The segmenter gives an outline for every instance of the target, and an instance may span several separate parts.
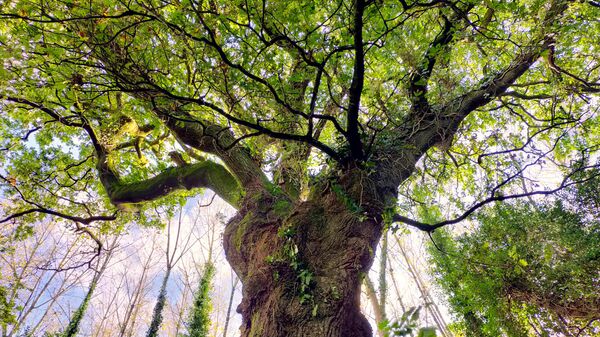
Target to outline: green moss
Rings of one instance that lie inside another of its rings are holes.
[[[249,337],[263,337],[262,330],[258,325],[258,324],[260,320],[260,314],[255,312],[252,316],[251,321],[251,326],[250,330]]]
[[[242,219],[239,223],[234,235],[233,241],[236,248],[239,252],[241,250],[242,240],[243,237],[247,230],[253,216],[253,213],[249,211]]]
[[[291,202],[285,199],[278,199],[273,206],[273,210],[276,215],[280,216],[284,216],[289,213],[290,209],[291,210],[292,206]]]
[[[269,193],[274,196],[283,196],[284,194],[283,190],[277,185],[272,183],[268,183],[267,185],[266,183],[266,188]]]
[[[207,170],[207,177],[209,188],[213,189],[217,193],[224,199],[229,202],[234,206],[237,206],[242,196],[242,190],[239,183],[230,172],[226,170],[223,166],[207,161],[205,162],[208,166],[205,166]]]
[[[214,191],[222,198],[234,206],[238,206],[240,200],[242,195],[242,190],[236,178],[222,165],[209,161],[205,161],[189,165],[168,168],[161,173],[149,179],[142,181],[130,183],[123,183],[119,181],[110,181],[106,180],[105,183],[112,202],[116,204],[131,203],[135,203],[157,199],[168,194],[174,190],[181,189],[189,189],[201,187],[205,187]]]
[[[134,213],[139,211],[140,209],[139,204],[131,203],[121,203],[123,204],[119,204],[118,207],[121,211],[129,213]]]
[[[343,187],[336,182],[332,182],[331,185],[332,190],[336,195],[344,204],[350,212],[358,215],[362,214],[363,211],[361,207],[343,188]]]

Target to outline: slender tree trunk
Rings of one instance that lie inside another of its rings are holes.
[[[127,310],[125,314],[124,321],[120,329],[119,337],[129,337],[133,335],[136,322],[137,315],[143,295],[145,285],[147,276],[155,247],[153,245],[151,254],[148,257],[144,265],[141,277],[135,288],[133,293],[128,304]]]
[[[100,278],[101,272],[97,272],[90,283],[88,290],[85,297],[80,305],[77,309],[73,314],[67,327],[63,335],[61,336],[68,337],[73,337],[77,335],[82,320],[89,305],[91,298],[95,291],[97,285]]]
[[[143,284],[140,284],[140,287],[133,306],[130,315],[131,313],[130,320],[131,324],[128,332],[127,333],[127,337],[130,337],[135,336],[136,332],[135,329],[137,322],[139,311],[142,305],[141,301],[142,302],[144,294]]]
[[[372,282],[366,275],[364,281],[367,293],[367,296],[371,304],[374,314],[375,321],[377,326],[385,320],[384,316],[381,310],[380,304],[376,293],[375,288]],[[385,335],[384,330],[378,329],[377,333],[379,337],[384,337]]]
[[[448,330],[447,325],[437,305],[433,299],[425,283],[421,278],[419,270],[408,255],[401,240],[398,235],[394,235],[394,237],[401,253],[405,260],[409,272],[418,288],[422,298],[426,305],[426,308],[430,313],[438,329],[443,337],[451,336],[451,334]]]
[[[209,262],[205,264],[203,275],[200,277],[198,288],[195,294],[192,307],[190,313],[189,321],[187,322],[188,330],[188,337],[208,337],[211,324],[210,314],[212,310],[210,292],[212,288],[212,282],[215,270],[213,264]]]
[[[98,283],[103,274],[106,270],[113,254],[113,250],[119,237],[115,237],[104,259],[100,265],[98,270],[95,272],[93,277],[88,288],[88,290],[84,299],[78,308],[73,314],[67,327],[63,335],[65,337],[73,337],[77,336],[81,323],[89,306],[89,303],[94,293]]]
[[[113,306],[113,304],[117,301],[117,297],[121,290],[123,285],[125,275],[122,275],[120,281],[116,287],[113,286],[111,292],[112,294],[100,321],[96,326],[92,334],[92,337],[97,337],[106,335],[104,333],[111,330],[109,327],[109,317],[116,321],[118,326],[118,319],[115,319],[116,313],[110,311]]]
[[[239,280],[240,279],[236,278],[235,279],[232,283],[232,287],[228,304],[228,307],[225,320],[223,333],[223,337],[227,337],[227,335],[228,327],[231,315],[231,311],[234,297],[236,288],[237,288],[237,284]],[[232,277],[234,277],[233,274]]]
[[[276,197],[266,193],[246,199],[239,212],[227,225],[224,235],[224,244],[227,257],[243,284],[243,299],[237,310],[242,314],[241,336],[290,336],[372,337],[371,326],[360,310],[361,281],[372,265],[377,244],[382,232],[382,216],[384,206],[371,181],[354,176],[339,184],[333,183],[317,189],[319,193],[309,197],[307,201],[287,204],[285,197]]]
[[[36,281],[24,304],[22,305],[23,311],[18,314],[17,319],[7,337],[11,337],[16,335],[20,331],[20,327],[26,323],[29,316],[37,307],[39,301],[43,300],[43,296],[54,280],[59,274],[58,269],[52,271],[50,276],[46,277],[45,273],[41,274]],[[70,245],[58,263],[58,268],[61,268],[68,260],[71,256],[71,253],[76,247],[78,241],[76,238]],[[55,253],[58,248],[56,245],[47,256],[54,257]],[[14,287],[14,298],[16,298],[19,287]],[[62,288],[67,280],[65,277],[60,284],[60,288]],[[29,260],[26,265],[30,264]],[[24,269],[22,273],[26,273]],[[34,249],[37,250],[38,246]]]
[[[153,315],[146,336],[149,337],[153,337],[157,336],[160,327],[162,323],[163,314],[162,313],[166,302],[166,298],[167,286],[171,271],[171,269],[167,268],[166,272],[162,280],[162,281],[158,297],[153,311]]]
[[[387,285],[387,281],[386,277],[387,273],[388,247],[388,232],[389,231],[385,230],[382,240],[380,259],[379,282],[379,289],[380,295],[379,299],[380,303],[379,304],[382,315],[382,321],[387,319],[386,313]]]

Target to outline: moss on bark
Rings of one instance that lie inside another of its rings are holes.
[[[114,204],[137,203],[156,199],[178,189],[188,189],[204,187],[212,190],[222,198],[233,206],[237,206],[242,196],[241,188],[238,182],[230,172],[222,165],[209,161],[205,161],[198,163],[177,167],[172,167],[149,179],[143,181],[131,183],[123,183],[119,181],[111,181],[106,188],[110,198]]]

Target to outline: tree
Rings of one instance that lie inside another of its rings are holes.
[[[167,300],[167,285],[173,268],[186,252],[190,249],[194,242],[191,242],[191,235],[187,234],[187,238],[183,238],[181,243],[179,242],[180,236],[185,234],[182,231],[182,222],[183,210],[182,207],[179,211],[177,226],[175,233],[174,242],[171,242],[171,237],[172,233],[171,228],[171,221],[169,218],[167,225],[167,244],[165,252],[166,260],[166,270],[162,280],[158,296],[155,304],[151,321],[146,336],[149,337],[156,337],[163,320],[163,310]],[[171,249],[171,244],[174,247]],[[178,253],[178,247],[180,250]]]
[[[204,271],[200,280],[198,288],[195,294],[192,308],[190,311],[190,316],[189,321],[187,324],[188,334],[185,336],[194,337],[207,337],[210,327],[210,318],[211,306],[210,295],[211,285],[215,270],[214,265],[210,261],[205,264]]]
[[[16,244],[24,240],[33,235],[32,227],[20,224],[16,224],[12,226],[6,226],[2,228],[2,237],[0,240],[0,253],[7,256],[16,250]],[[4,336],[8,325],[16,323],[16,318],[13,311],[15,306],[15,297],[10,293],[14,293],[14,289],[4,284],[0,284],[0,330]],[[0,261],[3,265],[7,260],[3,257]],[[0,270],[0,279],[2,279],[4,270]],[[19,283],[19,281],[14,283]]]
[[[210,189],[237,209],[237,213],[227,224],[223,240],[228,260],[243,283],[241,336],[371,336],[371,328],[359,309],[361,279],[371,266],[378,242],[386,226],[396,220],[426,231],[459,222],[488,203],[532,195],[546,195],[578,182],[577,173],[598,165],[593,161],[598,145],[597,94],[600,90],[598,61],[599,11],[597,1],[422,1],[360,0],[325,3],[313,1],[151,1],[118,2],[99,0],[89,2],[49,0],[41,3],[14,1],[4,6],[0,53],[5,65],[0,73],[2,106],[1,192],[10,200],[3,223],[23,216],[31,222],[48,215],[62,217],[84,228],[94,221],[123,222],[138,216],[140,223],[149,222],[152,206],[159,204],[173,205],[200,188]],[[435,213],[442,197],[458,215],[442,222],[439,217],[412,219],[407,209],[397,207],[400,196]],[[521,177],[534,178],[536,166],[557,168],[560,181],[525,192],[516,191]]]
[[[600,295],[597,290],[600,286],[597,275],[600,268],[600,225],[595,217],[580,206],[583,199],[590,206],[595,203],[585,197],[586,191],[596,188],[598,181],[594,179],[583,184],[580,189],[570,191],[560,196],[562,200],[543,204],[524,203],[500,205],[478,216],[479,224],[475,231],[454,237],[444,232],[436,233],[434,242],[431,246],[433,266],[439,282],[448,295],[451,307],[460,317],[458,326],[469,336],[548,336],[553,335],[576,336],[597,336],[600,331]],[[593,197],[597,206],[598,195]]]
[[[64,318],[57,308],[60,304],[59,299],[79,285],[86,272],[82,267],[94,261],[97,256],[97,250],[89,251],[90,244],[83,235],[74,235],[62,225],[52,221],[43,223],[43,228],[38,229],[25,237],[11,243],[0,257],[0,269],[3,273],[0,283],[6,290],[7,300],[9,306],[7,311],[9,319],[14,318],[5,325],[1,327],[0,334],[7,337],[25,335],[34,335],[40,330],[58,330],[57,324]],[[6,229],[12,230],[10,224]]]
[[[113,254],[113,252],[118,242],[119,236],[115,235],[106,250],[105,254],[102,259],[98,259],[94,274],[90,282],[84,298],[79,306],[72,314],[65,330],[59,337],[75,337],[78,333],[83,319],[89,306],[89,303],[97,288],[100,279],[107,268]]]
[[[231,311],[235,293],[236,293],[237,287],[239,280],[232,272],[231,279],[232,279],[231,286],[230,294],[227,308],[224,325],[223,330],[223,337],[227,337],[228,328],[231,317]]]
[[[140,309],[143,313],[142,307],[146,307],[147,297],[151,289],[151,281],[152,277],[151,272],[152,267],[157,263],[154,256],[158,245],[156,238],[156,232],[151,241],[151,245],[146,245],[146,247],[140,247],[140,249],[146,248],[149,250],[143,255],[135,256],[140,260],[136,263],[141,267],[141,271],[140,275],[130,275],[130,273],[124,273],[124,288],[126,291],[126,296],[121,307],[125,307],[125,311],[122,315],[117,315],[119,322],[119,337],[131,337],[139,334],[138,321],[140,314]]]

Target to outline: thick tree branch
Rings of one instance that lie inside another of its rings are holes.
[[[547,94],[534,94],[530,95],[514,91],[506,91],[496,96],[499,97],[503,97],[508,96],[526,100],[538,100],[551,99],[557,96],[553,95]]]
[[[206,161],[194,164],[168,168],[157,175],[149,179],[132,183],[123,183],[112,166],[109,159],[110,153],[99,143],[94,131],[89,123],[85,123],[84,127],[96,149],[97,160],[97,167],[100,179],[112,203],[118,205],[154,200],[167,195],[177,189],[189,189],[202,187],[211,189],[222,198],[236,208],[242,196],[242,190],[234,176],[222,165],[210,161]]]
[[[363,35],[363,15],[366,3],[362,0],[356,0],[354,4],[353,26],[354,40],[354,58],[353,75],[349,92],[349,102],[347,116],[347,124],[346,131],[351,153],[353,158],[361,160],[363,157],[363,148],[361,138],[359,132],[359,118],[360,103],[364,82],[364,72],[365,68],[364,64]]]
[[[164,123],[173,133],[179,141],[191,147],[200,151],[212,154],[220,158],[236,177],[244,188],[256,185],[263,185],[269,182],[266,176],[265,176],[257,162],[252,158],[247,150],[238,144],[237,140],[229,127],[225,127],[207,122],[197,120],[191,116],[184,114],[180,116],[168,113],[162,109],[155,108],[157,115],[162,119]]]
[[[513,63],[477,89],[472,91],[453,100],[448,104],[439,108],[439,112],[435,113],[442,118],[440,125],[442,130],[438,130],[438,134],[444,138],[453,135],[459,124],[469,113],[482,106],[490,102],[497,97],[503,94],[509,87],[515,81],[526,72],[533,63],[539,58],[540,54],[554,43],[552,38],[546,36],[540,45],[531,47],[513,61]]]
[[[551,4],[543,20],[539,33],[533,38],[530,46],[524,48],[521,54],[516,57],[510,65],[490,79],[481,84],[478,88],[471,91],[454,99],[447,104],[439,106],[431,106],[425,115],[409,114],[405,127],[408,127],[412,144],[416,149],[418,153],[423,153],[432,146],[439,143],[449,143],[456,132],[460,123],[474,110],[485,105],[504,93],[517,79],[523,75],[545,50],[549,49],[554,43],[554,32],[549,30],[556,22],[562,13],[566,10],[568,1],[564,0],[555,0]]]
[[[209,161],[167,169],[153,178],[133,183],[123,183],[110,163],[110,152],[101,142],[94,129],[84,117],[79,115],[81,123],[75,123],[65,119],[58,113],[52,109],[40,104],[25,99],[13,97],[7,97],[3,99],[27,105],[49,115],[65,125],[83,128],[88,135],[96,152],[98,170],[100,179],[107,192],[112,203],[116,205],[153,200],[166,195],[177,189],[189,189],[201,187],[209,188],[233,206],[237,206],[243,192],[237,181],[225,167],[219,164]]]
[[[426,96],[428,82],[439,55],[443,53],[444,49],[452,40],[455,30],[453,21],[442,15],[444,22],[442,30],[430,45],[425,54],[418,68],[411,75],[409,79],[408,91],[412,104],[411,110],[415,113],[418,113],[429,108]]]
[[[237,181],[225,167],[216,163],[209,161],[202,162],[178,167],[172,167],[149,179],[142,181],[127,184],[106,179],[105,188],[112,202],[116,204],[137,203],[156,199],[169,194],[175,190],[180,189],[189,189],[202,187],[210,189],[233,206],[237,207],[242,196],[241,189]]]

